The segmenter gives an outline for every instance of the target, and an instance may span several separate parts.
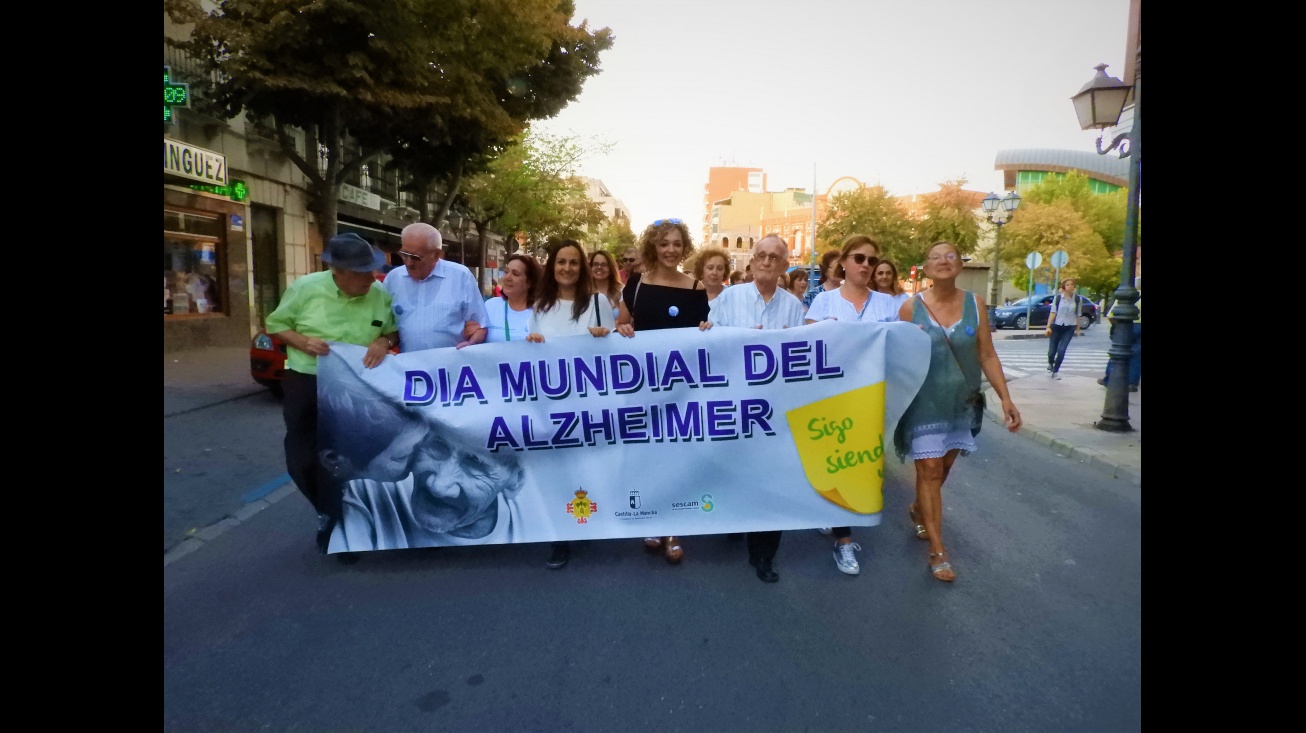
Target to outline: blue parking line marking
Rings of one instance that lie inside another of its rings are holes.
[[[251,503],[260,499],[290,481],[290,475],[287,473],[279,476],[241,497],[241,501],[245,503]]]

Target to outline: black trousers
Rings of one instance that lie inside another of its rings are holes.
[[[747,532],[746,542],[750,558],[773,560],[776,554],[781,538],[781,531],[765,531],[761,532]]]
[[[287,370],[283,379],[283,417],[286,428],[284,447],[287,469],[292,481],[319,514],[328,514],[335,518],[339,513],[330,511],[319,485],[319,465],[317,435],[318,404],[317,399],[317,376]]]

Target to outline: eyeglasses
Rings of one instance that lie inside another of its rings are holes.
[[[423,258],[423,256],[410,253],[401,250],[397,253],[401,256],[400,257],[406,260],[411,260],[415,262],[421,261]]]
[[[607,261],[603,259],[592,261],[591,268],[608,267]]]
[[[632,257],[623,257],[622,262],[630,263],[634,263],[638,260],[637,259]]]
[[[948,252],[941,255],[935,254],[930,255],[927,259],[931,262],[937,262],[946,260],[955,262],[958,258],[956,252]]]
[[[653,222],[653,226],[659,226],[665,223],[670,224],[683,224],[682,220],[678,218],[672,218],[668,219],[659,219]]]
[[[758,253],[753,257],[763,262],[774,262],[785,258],[782,255],[771,253]]]
[[[848,256],[853,262],[859,265],[866,263],[868,261],[876,261],[878,258],[872,255],[868,255],[863,253],[854,253]]]

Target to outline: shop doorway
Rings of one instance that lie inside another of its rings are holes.
[[[268,206],[253,204],[251,208],[251,233],[253,257],[253,267],[254,295],[257,324],[262,327],[266,318],[278,305],[281,292],[281,264],[279,255],[281,250],[277,233],[278,210]]]

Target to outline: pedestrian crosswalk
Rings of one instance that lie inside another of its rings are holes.
[[[1031,374],[1046,373],[1048,362],[1046,352],[1026,351],[999,351],[999,355],[1005,375],[1009,378],[1025,377]],[[1071,349],[1067,353],[1060,369],[1062,373],[1072,372],[1100,376],[1104,374],[1109,357],[1105,351],[1091,350],[1077,350]]]

